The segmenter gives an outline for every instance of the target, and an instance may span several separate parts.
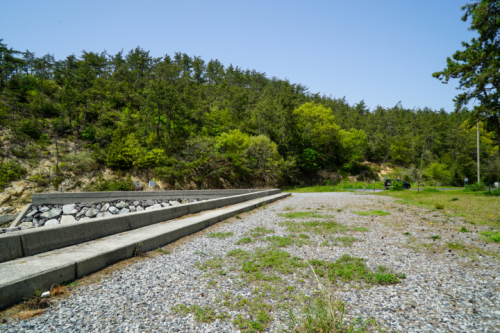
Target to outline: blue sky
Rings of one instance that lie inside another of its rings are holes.
[[[433,109],[443,108],[449,112],[454,110],[452,99],[458,93],[456,81],[445,86],[430,75],[445,68],[446,58],[461,48],[461,42],[470,40],[475,34],[467,30],[469,25],[461,20],[462,12],[460,8],[466,1],[446,0],[398,1],[394,0],[308,1],[281,0],[225,1],[194,0],[174,1],[163,0],[121,1],[92,0],[80,1],[4,1],[0,15],[0,36],[9,47],[23,51],[27,49],[39,56],[50,53],[60,60],[71,54],[80,55],[82,50],[98,52],[105,50],[112,54],[140,46],[157,57],[177,51],[201,57],[205,60],[218,59],[226,66],[230,64],[246,69],[251,69],[307,86],[311,92],[346,98],[350,104],[363,100],[372,109],[379,105],[390,108],[400,101],[405,108],[429,107]]]

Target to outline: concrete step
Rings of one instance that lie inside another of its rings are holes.
[[[218,222],[225,220],[235,215],[287,197],[290,193],[280,193],[205,212],[198,215],[162,222],[83,243],[5,262],[0,264],[0,310],[13,305],[32,295],[35,289],[48,290],[53,284],[61,284],[75,280],[124,259],[132,257],[139,246],[141,251],[149,251],[170,243],[178,239],[199,231]]]

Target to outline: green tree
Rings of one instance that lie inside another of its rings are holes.
[[[425,174],[431,179],[435,181],[435,186],[437,186],[437,183],[442,181],[446,179],[449,175],[449,171],[447,170],[447,166],[444,164],[436,162],[434,162],[426,169]]]
[[[466,11],[462,18],[463,22],[471,19],[470,29],[479,33],[479,37],[472,39],[470,43],[462,42],[463,50],[455,52],[451,58],[447,57],[447,66],[443,71],[433,73],[433,77],[440,79],[444,83],[448,83],[450,79],[459,79],[459,89],[464,91],[454,98],[456,110],[463,108],[471,101],[476,100],[481,104],[474,107],[476,116],[486,118],[494,127],[497,134],[499,157],[500,155],[500,49],[500,0],[480,0],[466,5],[461,8]]]

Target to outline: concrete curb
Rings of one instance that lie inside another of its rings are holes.
[[[50,193],[37,193],[33,194],[32,201],[32,205],[51,204],[63,204],[83,202],[92,203],[104,201],[125,200],[170,199],[180,198],[185,199],[211,199],[257,192],[266,191],[266,189],[233,189],[229,190],[183,190],[161,191],[121,191],[99,192],[74,192],[62,193],[58,192]]]
[[[262,197],[280,193],[280,189],[276,189],[232,196],[186,204],[177,206],[113,216],[45,227],[28,229],[0,235],[0,263],[20,258],[19,254],[25,257],[77,244],[158,223],[190,214],[194,214]],[[13,246],[18,246],[21,245],[21,249],[9,248]],[[20,242],[15,240],[15,238],[20,238]]]
[[[141,251],[149,251],[201,230],[211,225],[224,220],[235,215],[287,197],[290,193],[280,193],[243,202],[231,206],[205,212],[199,215],[155,224],[126,232],[57,250],[50,251],[39,255],[14,260],[0,264],[0,310],[13,305],[32,295],[35,289],[46,290],[55,284],[61,284],[72,281],[124,259],[134,256],[135,249],[141,244]]]

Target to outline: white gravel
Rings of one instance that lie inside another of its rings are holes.
[[[110,277],[90,286],[78,287],[76,291],[56,304],[42,315],[22,321],[10,319],[7,324],[0,325],[0,332],[239,332],[231,322],[239,311],[223,308],[215,300],[225,290],[235,295],[248,296],[253,288],[240,284],[235,274],[220,276],[214,288],[207,283],[214,277],[208,277],[194,265],[216,256],[224,256],[227,251],[238,248],[249,250],[268,245],[265,241],[238,246],[233,243],[249,234],[249,230],[259,226],[274,229],[274,236],[290,234],[278,223],[287,219],[277,216],[288,206],[297,211],[322,208],[321,213],[335,216],[334,220],[345,225],[366,227],[370,232],[346,234],[363,238],[365,242],[355,242],[350,247],[290,246],[283,249],[291,254],[306,259],[318,259],[334,261],[344,254],[366,258],[368,266],[372,268],[382,265],[407,275],[399,284],[387,286],[353,286],[346,284],[334,288],[334,295],[348,304],[350,316],[374,317],[380,327],[392,332],[500,332],[500,302],[499,245],[480,241],[477,231],[484,230],[477,226],[466,225],[474,232],[463,233],[457,232],[464,223],[460,217],[451,217],[445,212],[430,212],[424,209],[396,204],[391,198],[347,193],[312,193],[298,194],[228,223],[220,223],[215,227],[216,231],[233,232],[233,236],[225,239],[208,238],[202,234],[180,244],[171,254],[141,260],[115,272]],[[174,313],[171,308],[178,304],[209,306],[229,313],[233,319],[208,323],[197,322],[192,315],[184,316]],[[467,252],[456,251],[448,252],[444,244],[458,241],[473,247]],[[376,209],[392,212],[389,216],[359,216],[352,211]],[[277,311],[267,331],[279,331],[283,314]],[[307,295],[316,292],[316,286],[307,283],[300,286]],[[311,235],[311,240],[319,244],[323,239],[322,235]],[[432,241],[430,235],[441,235],[441,240]],[[408,230],[412,236],[402,235]]]

